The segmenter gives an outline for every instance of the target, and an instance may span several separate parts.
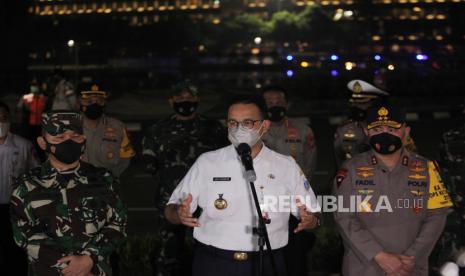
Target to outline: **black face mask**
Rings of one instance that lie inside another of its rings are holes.
[[[92,120],[95,120],[99,118],[103,115],[104,110],[104,106],[100,105],[101,104],[93,103],[95,104],[87,105],[89,106],[81,106],[81,111],[83,111],[86,117]],[[85,107],[85,111],[84,108],[84,107]]]
[[[193,114],[197,109],[198,105],[198,102],[184,101],[182,102],[175,102],[173,103],[173,107],[174,111],[180,115],[185,116],[189,116]]]
[[[81,143],[78,143],[70,139],[58,144],[51,144],[46,141],[46,151],[54,156],[59,161],[64,164],[71,164],[79,160],[84,151],[85,147],[85,142]],[[55,151],[53,154],[50,150],[53,145],[55,147]]]
[[[282,120],[286,115],[286,108],[281,106],[275,106],[268,108],[268,113],[269,119],[273,122],[278,122]]]
[[[402,140],[398,137],[394,135],[387,133],[382,133],[372,136],[369,140],[369,142],[371,146],[374,150],[380,154],[385,155],[391,154],[395,152],[401,148],[402,146]]]
[[[356,121],[364,121],[366,118],[366,110],[361,109],[356,107],[352,107],[350,110],[350,118]]]

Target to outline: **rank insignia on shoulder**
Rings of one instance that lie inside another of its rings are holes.
[[[417,180],[421,180],[426,179],[426,176],[418,174],[419,173],[415,173],[417,174],[409,175],[409,179]]]
[[[402,159],[402,165],[404,166],[408,166],[409,160],[410,159],[406,156],[405,155]]]
[[[367,178],[375,175],[374,174],[374,173],[366,171],[361,171],[363,172],[357,172],[357,175],[363,177],[363,178]]]
[[[377,159],[375,155],[372,155],[371,160],[371,164],[373,165],[377,165],[378,163]]]
[[[343,181],[347,176],[348,171],[346,170],[348,169],[342,168],[340,169],[339,169],[336,175],[336,180],[337,188],[339,188]]]

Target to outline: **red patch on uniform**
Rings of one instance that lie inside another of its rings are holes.
[[[344,168],[340,168],[337,173],[335,178],[336,180],[337,188],[339,188],[343,181],[347,176],[348,172],[348,170]]]

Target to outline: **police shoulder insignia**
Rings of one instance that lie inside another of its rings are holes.
[[[378,163],[377,159],[375,155],[372,155],[371,160],[371,164],[373,165],[377,165]]]
[[[406,156],[405,155],[402,159],[402,165],[404,166],[408,166],[409,160],[410,159]]]
[[[339,188],[342,183],[347,176],[348,172],[348,170],[344,168],[340,168],[342,169],[339,169],[336,175],[336,180],[337,188]]]

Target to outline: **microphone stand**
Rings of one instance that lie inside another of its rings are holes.
[[[277,271],[275,260],[272,252],[268,234],[266,227],[266,222],[262,214],[259,202],[254,183],[253,181],[249,181],[255,205],[256,210],[258,215],[258,227],[254,227],[254,234],[258,234],[259,258],[259,276],[263,276],[264,251],[264,246],[266,243],[267,251],[269,255],[271,260],[272,270],[274,276],[278,276]]]
[[[277,273],[276,265],[272,251],[266,226],[271,221],[265,221],[262,214],[257,194],[254,183],[256,179],[256,175],[253,168],[253,161],[251,155],[251,150],[250,146],[244,143],[242,143],[237,147],[237,151],[240,157],[245,169],[245,179],[249,182],[253,197],[254,203],[258,216],[258,227],[253,227],[253,234],[258,235],[259,257],[259,276],[263,276],[264,269],[263,265],[264,261],[264,245],[266,244],[268,253],[270,257],[272,267],[273,275],[278,276]]]

